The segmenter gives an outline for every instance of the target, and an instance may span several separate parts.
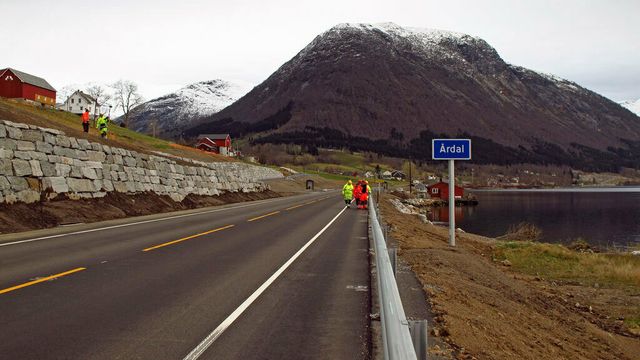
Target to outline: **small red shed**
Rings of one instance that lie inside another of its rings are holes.
[[[55,106],[56,100],[56,91],[47,81],[42,78],[32,75],[10,68],[0,69],[0,96],[8,98],[20,98],[36,102],[45,105]]]
[[[442,181],[431,185],[427,187],[427,191],[429,195],[433,198],[448,199],[449,195],[449,184]],[[464,195],[464,188],[457,186],[455,186],[454,194],[455,198],[462,198]]]
[[[198,136],[196,147],[200,149],[217,153],[224,155],[228,155],[232,152],[232,148],[230,134],[202,134]]]

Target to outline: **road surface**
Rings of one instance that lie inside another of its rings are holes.
[[[36,235],[0,236],[0,359],[365,359],[370,357],[369,311],[370,307],[367,226],[366,212],[346,208],[337,193],[313,193],[298,196],[231,205],[183,213],[63,228]]]

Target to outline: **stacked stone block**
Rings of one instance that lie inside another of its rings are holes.
[[[45,197],[53,198],[58,194],[65,194],[72,199],[104,197],[107,193],[113,191],[130,194],[149,192],[169,196],[176,201],[182,201],[188,194],[205,195],[216,195],[226,192],[253,192],[266,190],[267,186],[259,180],[270,178],[281,178],[282,174],[273,169],[242,163],[210,163],[159,153],[151,155],[66,136],[62,131],[7,121],[0,120],[0,203],[35,202]],[[191,164],[182,166],[178,161]]]

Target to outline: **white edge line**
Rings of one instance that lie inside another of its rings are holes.
[[[199,344],[186,356],[185,356],[183,360],[194,360],[199,358],[224,331],[262,294],[288,267],[321,235],[325,232],[325,230],[347,209],[346,205],[342,210],[285,263],[256,290],[237,308],[216,328]]]
[[[4,243],[0,243],[0,247],[15,245],[32,242],[55,238],[88,233],[107,230],[118,228],[131,226],[180,218],[201,215],[217,212],[230,210],[263,204],[273,202],[280,200],[288,199],[288,197],[281,197],[283,198],[271,199],[264,201],[248,204],[238,206],[193,213],[160,218],[124,224],[109,226],[101,228],[91,229],[67,233],[53,235],[47,236]]]

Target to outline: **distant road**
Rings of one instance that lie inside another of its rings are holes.
[[[141,221],[137,219],[114,225],[95,224],[78,229],[73,227],[35,236],[0,236],[0,359],[369,359],[369,316],[370,308],[367,227],[367,212],[347,209],[337,193],[314,193],[208,209],[181,215],[169,214]]]

